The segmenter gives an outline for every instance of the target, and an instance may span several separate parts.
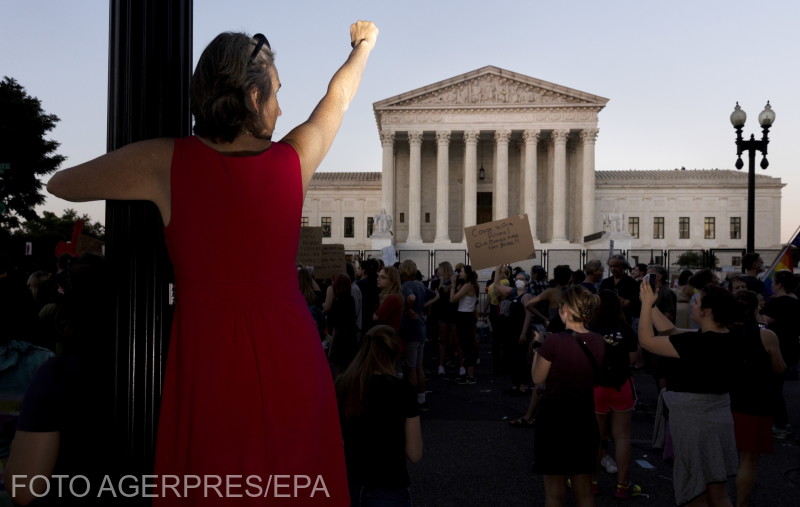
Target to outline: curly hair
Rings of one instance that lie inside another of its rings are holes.
[[[268,139],[266,132],[267,126],[261,112],[272,92],[270,69],[274,66],[274,52],[265,44],[253,59],[251,55],[258,41],[243,33],[226,32],[218,35],[206,48],[201,55],[191,81],[190,89],[191,101],[191,111],[195,119],[194,134],[220,142],[232,142],[242,131],[247,130],[257,137]],[[249,99],[253,87],[258,91],[256,104]]]

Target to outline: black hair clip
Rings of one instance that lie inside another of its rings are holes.
[[[250,56],[249,63],[251,63],[256,59],[262,48],[265,44],[271,51],[271,47],[267,38],[263,34],[259,33],[252,36],[257,42],[254,50]]]

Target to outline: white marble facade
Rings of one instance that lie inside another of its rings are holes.
[[[595,232],[593,222],[594,210],[583,205],[594,201],[594,166],[598,116],[608,99],[490,66],[375,103],[374,108],[382,145],[382,203],[395,218],[396,239],[399,243],[426,248],[445,248],[452,244],[463,244],[463,227],[525,213],[529,216],[535,241],[560,246],[581,243],[584,236]]]
[[[631,239],[631,248],[677,249],[744,248],[746,241],[747,176],[746,171],[716,170],[662,171],[595,171],[595,145],[598,134],[598,113],[606,106],[607,99],[489,66],[373,104],[383,151],[380,173],[317,173],[311,183],[302,212],[309,225],[319,226],[324,219],[331,222],[331,237],[324,242],[344,244],[347,250],[369,250],[373,247],[367,233],[367,220],[384,209],[393,216],[393,237],[400,249],[464,249],[463,227],[527,212],[537,248],[597,248],[597,243],[585,244],[582,238],[604,230],[603,215],[621,212],[625,224],[638,221],[638,236]],[[780,218],[781,180],[759,173],[756,184],[756,248],[771,248],[780,245]],[[355,224],[353,237],[344,237],[344,221]],[[681,224],[688,217],[688,237],[680,237]],[[707,237],[707,218],[714,223],[714,237]],[[740,236],[731,233],[732,222],[740,222]],[[656,231],[663,222],[663,236]]]

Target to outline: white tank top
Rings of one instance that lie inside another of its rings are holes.
[[[477,297],[474,295],[468,295],[470,296],[465,296],[461,298],[458,302],[458,312],[473,312],[475,308]]]

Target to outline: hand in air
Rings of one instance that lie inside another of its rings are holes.
[[[650,308],[654,305],[656,301],[658,296],[652,289],[649,283],[645,282],[640,284],[640,300],[642,304],[642,308]]]
[[[362,40],[367,42],[370,46],[370,48],[374,48],[379,31],[376,25],[369,21],[362,21],[360,20],[350,26],[351,47],[359,44]]]

